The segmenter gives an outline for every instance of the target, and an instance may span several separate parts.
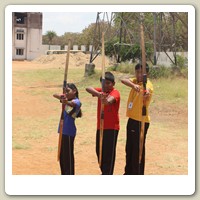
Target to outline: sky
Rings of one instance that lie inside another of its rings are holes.
[[[43,27],[42,32],[43,36],[48,31],[55,31],[58,36],[60,36],[64,34],[66,32],[82,32],[83,29],[87,27],[88,27],[89,24],[94,23],[96,22],[97,12],[82,12],[84,13],[78,12],[70,12],[72,13],[66,12],[43,12]]]

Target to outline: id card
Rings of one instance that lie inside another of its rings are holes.
[[[133,102],[130,102],[128,106],[128,109],[132,109],[133,105]]]

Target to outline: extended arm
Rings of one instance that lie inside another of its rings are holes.
[[[116,102],[115,98],[112,96],[105,94],[103,94],[103,93],[96,90],[92,87],[88,87],[87,89],[86,87],[86,91],[91,94],[93,95],[91,96],[97,96],[95,97],[101,98],[101,99],[103,103],[104,104],[106,105],[111,104]]]
[[[88,87],[87,89],[86,87],[86,91],[91,94],[93,95],[91,96],[95,96],[99,98],[101,97],[101,92],[100,92],[96,90],[92,87]]]
[[[121,82],[125,85],[132,88],[138,92],[140,91],[140,86],[136,84],[135,84],[131,81],[128,79],[122,79]]]
[[[60,100],[60,104],[61,103],[68,105],[72,107],[75,107],[76,105],[73,101],[69,101],[66,97],[66,96],[62,94],[63,95],[57,94],[53,94],[53,98],[54,97],[59,100]]]
[[[125,85],[134,89],[135,91],[140,92],[140,86],[136,84],[134,84],[131,80],[127,79],[122,79],[121,82]],[[148,100],[151,94],[149,93],[151,93],[149,88],[147,88],[145,94],[144,95],[144,99],[147,100]]]

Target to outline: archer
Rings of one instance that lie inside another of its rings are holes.
[[[96,152],[98,160],[99,160],[100,148],[99,149],[100,137],[100,125],[101,101],[104,105],[104,121],[103,134],[102,161],[100,167],[103,176],[104,175],[112,175],[114,170],[115,157],[116,153],[116,148],[117,140],[119,129],[119,115],[118,110],[119,112],[120,98],[120,93],[114,87],[115,83],[115,79],[113,74],[110,72],[106,72],[105,75],[105,79],[104,92],[102,92],[102,88],[96,88],[90,87],[86,88],[86,91],[94,96],[94,97],[98,97],[97,120],[96,142]],[[101,76],[100,81],[102,81],[102,77]]]
[[[52,96],[59,100],[64,105],[63,116],[63,125],[61,126],[59,122],[58,133],[62,134],[61,147],[59,158],[60,163],[61,175],[73,175],[75,174],[74,159],[74,142],[76,134],[76,130],[75,119],[82,116],[81,105],[81,103],[79,99],[79,93],[77,87],[72,83],[67,83],[66,88],[64,88],[64,94],[55,94]]]
[[[131,88],[127,104],[127,108],[126,115],[128,118],[127,126],[126,149],[126,162],[125,171],[124,175],[144,175],[145,161],[145,143],[147,131],[149,127],[150,123],[149,109],[148,109],[150,104],[153,92],[153,86],[149,79],[147,79],[146,87],[146,91],[143,90],[143,74],[142,65],[138,63],[135,67],[135,78],[126,79],[122,79],[121,82],[127,86]],[[140,136],[141,124],[143,116],[142,117],[142,112],[141,112],[143,104],[142,103],[145,99],[146,105],[146,114],[144,118],[145,125],[144,132],[144,138],[142,154],[141,162],[141,166],[139,166],[139,156]],[[147,64],[146,65],[146,72],[148,73],[149,68]]]

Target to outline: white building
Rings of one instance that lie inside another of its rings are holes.
[[[42,13],[38,12],[16,12],[12,13],[12,29],[13,33],[12,35],[13,39],[12,46],[12,58],[15,60],[31,60],[41,55],[42,37]]]

